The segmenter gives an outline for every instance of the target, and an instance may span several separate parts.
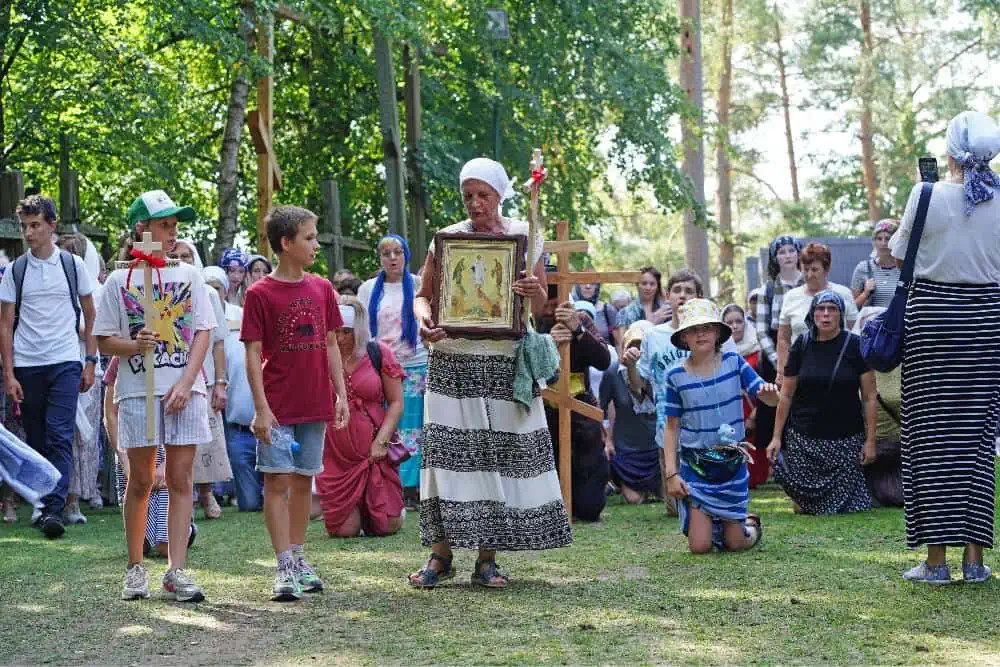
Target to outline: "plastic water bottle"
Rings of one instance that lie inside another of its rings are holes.
[[[294,438],[294,430],[290,427],[273,426],[271,432],[271,438],[272,446],[287,448],[294,454],[298,453],[300,449],[300,444]]]

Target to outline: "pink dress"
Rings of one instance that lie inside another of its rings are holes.
[[[402,489],[398,471],[385,458],[373,464],[368,459],[372,442],[383,421],[385,414],[382,380],[372,365],[368,355],[364,354],[353,372],[345,377],[350,415],[348,427],[337,431],[331,422],[327,427],[323,459],[324,469],[315,479],[327,531],[331,535],[350,515],[354,507],[359,509],[363,529],[367,535],[384,535],[388,533],[388,520],[401,515],[403,507]],[[379,342],[382,353],[382,374],[394,378],[403,378],[405,374],[388,346]]]

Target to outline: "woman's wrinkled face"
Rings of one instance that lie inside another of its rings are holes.
[[[660,296],[658,293],[659,289],[657,281],[654,275],[650,273],[643,273],[638,284],[638,289],[641,301],[644,302],[654,303],[656,299]]]
[[[485,182],[477,179],[467,179],[461,186],[464,205],[471,221],[475,225],[484,228],[497,220],[500,201],[500,194]]]
[[[579,293],[582,298],[589,300],[595,296],[597,285],[592,283],[579,284]]]
[[[388,278],[393,279],[399,279],[402,275],[405,265],[405,254],[402,245],[396,239],[385,239],[379,246],[379,257],[381,266],[385,271]]]
[[[791,244],[786,244],[777,249],[776,258],[780,269],[781,268],[794,267],[798,264],[799,258],[799,253],[795,246]]]
[[[805,281],[811,290],[817,291],[823,288],[827,283],[828,268],[827,270],[819,260],[802,265],[802,271]]]
[[[194,251],[187,243],[177,242],[175,246],[175,254],[177,259],[185,264],[194,265],[195,261],[194,258]]]
[[[737,310],[733,310],[726,314],[724,321],[731,329],[734,342],[738,343],[742,341],[744,335],[745,321],[743,316]]]
[[[824,303],[817,306],[814,310],[813,315],[813,319],[818,331],[825,334],[832,334],[839,333],[841,314],[840,309],[833,303]]]
[[[873,247],[878,253],[883,255],[888,254],[889,242],[891,236],[888,231],[880,231],[873,237]]]

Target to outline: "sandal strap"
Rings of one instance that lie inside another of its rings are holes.
[[[495,560],[487,560],[483,561],[477,560],[475,567],[476,575],[487,582],[492,581],[495,577],[503,580],[506,584],[509,580],[507,576],[501,573]],[[486,569],[481,569],[484,565]]]
[[[431,552],[424,569],[434,569],[429,567],[433,561],[437,561],[441,563],[444,568],[441,572],[449,572],[452,568],[453,557],[445,557],[435,552]]]

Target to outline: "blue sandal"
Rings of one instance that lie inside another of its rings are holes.
[[[477,560],[475,566],[475,570],[471,577],[471,583],[474,585],[489,588],[504,588],[508,585],[509,581],[508,577],[500,572],[495,560],[481,561]],[[495,583],[493,579],[498,579],[502,583]]]
[[[409,576],[408,581],[409,585],[414,588],[431,589],[436,587],[441,581],[452,578],[455,574],[452,564],[453,556],[446,558],[436,553],[432,552],[429,557],[427,562],[423,568],[416,573]],[[433,561],[438,561],[442,568],[440,572],[430,566]]]

